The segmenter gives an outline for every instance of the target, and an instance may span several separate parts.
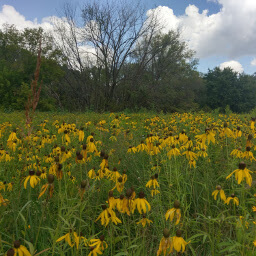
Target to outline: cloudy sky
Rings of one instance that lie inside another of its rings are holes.
[[[198,70],[202,72],[207,72],[208,68],[212,69],[217,66],[223,68],[229,66],[238,72],[244,72],[250,74],[256,73],[256,0],[141,0],[145,5],[148,10],[148,15],[150,15],[150,10],[156,8],[159,17],[165,26],[164,31],[178,28],[182,32],[182,37],[188,44],[190,48],[196,51],[196,55],[200,60]],[[46,29],[51,29],[50,16],[59,16],[62,5],[68,0],[0,0],[1,7],[0,12],[0,27],[5,23],[15,24],[19,28],[41,26]],[[78,0],[77,3],[82,3],[82,0]],[[73,4],[76,1],[72,0]]]

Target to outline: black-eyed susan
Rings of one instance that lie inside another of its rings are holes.
[[[151,187],[153,186],[154,189],[156,189],[156,187],[159,187],[159,184],[157,180],[158,178],[158,174],[156,174],[150,177],[152,178],[147,182],[146,187],[152,188]]]
[[[92,137],[87,145],[87,152],[90,153],[96,153],[97,155],[98,151],[94,142],[94,140]]]
[[[206,128],[205,129],[205,133],[200,135],[197,135],[195,136],[196,140],[201,142],[203,147],[207,146],[206,145],[206,141],[208,145],[209,145],[211,141],[214,145],[215,143],[215,133],[208,127]]]
[[[6,187],[6,182],[0,182],[0,191],[3,190],[5,191]]]
[[[180,221],[181,216],[180,203],[178,200],[175,200],[173,207],[174,208],[169,209],[166,213],[165,216],[166,220],[170,219],[170,221],[173,221],[174,217],[176,220],[175,225],[178,225]]]
[[[95,171],[95,167],[93,167],[87,174],[87,176],[91,179],[95,179],[96,175]]]
[[[150,227],[150,223],[153,223],[153,221],[148,219],[148,217],[147,219],[145,215],[143,215],[142,219],[140,221],[136,222],[137,225],[141,225],[140,224],[144,227],[148,224]]]
[[[137,152],[142,152],[147,150],[147,147],[145,143],[143,142],[145,141],[141,141],[141,142],[136,148]]]
[[[223,137],[225,136],[230,137],[234,137],[232,130],[228,127],[228,123],[226,122],[224,122],[223,128],[220,133],[220,136]]]
[[[254,157],[252,152],[251,151],[251,147],[247,146],[249,147],[246,147],[246,151],[243,153],[242,157],[251,161],[254,161],[252,160],[256,161],[256,159]]]
[[[84,129],[85,128],[81,127],[78,133],[79,137],[79,142],[82,142],[84,139],[84,135],[85,137],[84,133]]]
[[[68,230],[70,231],[66,234],[57,239],[56,242],[61,242],[59,241],[65,240],[65,242],[67,242],[71,248],[72,247],[75,245],[71,242],[71,240],[72,230]]]
[[[253,145],[252,141],[253,137],[252,133],[251,135],[250,133],[247,138],[246,145],[245,147],[252,147]]]
[[[128,151],[127,149],[127,153],[136,153],[137,151],[136,147],[134,146],[129,146]]]
[[[241,127],[239,126],[238,125],[234,134],[234,137],[237,138],[241,137],[242,135]]]
[[[188,151],[183,152],[182,155],[185,155],[187,159],[187,160],[192,161],[197,160],[198,157],[195,152],[193,152],[191,147],[190,147],[186,150]]]
[[[63,177],[63,173],[62,168],[63,166],[60,162],[57,166],[58,168],[56,170],[56,176],[58,180],[61,180]]]
[[[190,243],[190,241],[188,242],[185,241],[181,236],[182,233],[181,230],[177,230],[176,232],[176,236],[172,237],[172,241],[174,249],[179,253],[179,252],[183,253],[185,250],[186,245],[189,243]]]
[[[173,156],[174,157],[182,155],[180,154],[180,150],[177,148],[176,148],[175,144],[174,146],[173,144],[171,149],[167,154],[167,155],[169,158],[170,160]]]
[[[103,235],[101,235],[99,239],[91,239],[89,243],[90,248],[91,247],[95,247],[97,249],[101,249],[99,250],[103,251],[108,248],[108,245],[106,241],[105,240],[105,236]]]
[[[26,178],[24,182],[24,187],[26,190],[28,181],[30,181],[30,186],[33,188],[37,185],[40,180],[40,178],[39,177],[35,175],[35,171],[34,170],[30,170],[29,172],[29,176],[27,177]]]
[[[102,161],[100,165],[100,167],[102,170],[107,167],[108,167],[108,158],[109,158],[108,154],[105,154],[102,150],[100,153],[101,158],[102,157],[103,157]]]
[[[231,196],[227,198],[226,202],[224,203],[228,205],[229,205],[229,204],[233,199],[233,204],[238,206],[239,204],[239,199],[234,195],[236,194],[231,194]]]
[[[252,177],[250,173],[252,173],[252,171],[251,171],[246,168],[246,164],[244,162],[240,162],[242,163],[239,163],[239,169],[234,170],[233,172],[226,177],[226,179],[229,179],[235,172],[235,177],[238,182],[239,185],[245,178],[247,184],[250,186],[251,186],[252,181]]]
[[[71,141],[69,134],[69,132],[66,128],[64,131],[64,135],[62,137],[62,143],[65,143],[67,145],[72,142]]]
[[[120,219],[118,218],[117,217],[115,213],[112,209],[107,207],[106,205],[102,205],[102,210],[103,210],[102,212],[95,221],[96,223],[100,218],[101,222],[101,225],[106,226],[109,224],[110,220],[117,225],[118,223],[122,223]]]
[[[134,210],[137,208],[140,214],[145,213],[151,210],[151,207],[147,200],[145,198],[145,193],[141,191],[138,196],[140,196],[134,200],[133,211],[132,211],[134,214]]]
[[[3,205],[3,206],[7,206],[7,203],[10,201],[8,199],[4,199],[2,195],[1,194],[0,192],[0,206]]]
[[[108,199],[109,208],[113,210],[115,209],[117,204],[117,200],[113,195],[113,190],[111,190],[110,192],[109,190]]]
[[[13,182],[9,182],[7,185],[7,191],[12,191],[13,189],[13,185],[14,183]]]
[[[224,191],[220,185],[217,185],[216,188],[216,190],[212,192],[212,195],[214,198],[215,201],[217,199],[217,195],[219,194],[222,201],[223,200],[225,203],[226,201],[226,196]]]
[[[122,177],[124,184],[126,182],[128,177],[127,178],[126,170],[123,170],[122,174],[121,178]]]
[[[151,195],[152,197],[158,195],[156,194],[160,194],[160,191],[156,189],[152,189],[151,191]]]
[[[108,174],[108,178],[116,183],[118,182],[119,177],[121,177],[121,175],[118,171],[116,167],[114,167],[112,172],[109,172]]]
[[[88,145],[84,144],[83,143],[81,153],[84,159],[87,160],[87,146]]]
[[[241,147],[239,147],[235,149],[229,154],[232,156],[234,156],[238,158],[242,158],[243,157],[243,153],[241,149]]]
[[[40,193],[38,197],[38,199],[45,193],[48,188],[49,188],[48,195],[50,199],[53,195],[54,187],[53,181],[54,183],[54,175],[52,174],[48,174],[47,180],[48,178],[48,183],[42,186]]]
[[[252,116],[251,121],[250,127],[253,131],[255,128],[255,122],[256,118],[253,118]]]
[[[120,176],[117,181],[116,185],[115,186],[112,190],[114,190],[116,188],[119,193],[121,193],[123,191],[125,182],[123,182],[123,178]]]
[[[123,199],[125,198],[123,194],[122,193],[119,197],[119,198],[116,199],[116,207],[119,212],[124,213],[125,213],[125,209],[126,211],[125,206],[126,200]]]
[[[31,256],[30,252],[29,252],[25,246],[21,245],[20,241],[19,240],[15,240],[17,241],[14,241],[14,249],[13,247],[15,254],[14,252],[14,256],[18,255],[21,256]]]
[[[173,243],[171,238],[170,237],[170,232],[166,227],[163,231],[163,236],[160,242],[159,247],[157,252],[157,256],[161,255],[163,252],[164,256],[166,255],[170,255],[172,253],[173,249]]]
[[[90,254],[89,252],[88,256],[97,256],[102,254],[102,251],[101,253],[100,248],[92,247],[90,247]]]
[[[83,235],[81,232],[79,236],[74,230],[73,234],[74,244],[77,250],[79,249],[79,244],[80,246],[81,242],[84,242],[86,246],[87,244],[87,240]]]

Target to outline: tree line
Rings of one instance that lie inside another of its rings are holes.
[[[161,23],[157,14],[152,11],[150,15],[145,15],[145,11],[138,2],[125,6],[122,2],[100,1],[102,2],[88,2],[78,11],[70,5],[66,5],[63,9],[64,21],[56,20],[54,28],[54,33],[50,34],[40,28],[36,29],[27,28],[22,31],[17,29],[12,25],[5,25],[0,31],[0,111],[23,110],[30,91],[30,85],[36,66],[38,43],[41,39],[42,54],[40,76],[42,87],[38,109],[42,111],[85,111],[89,110],[98,111],[122,111],[126,109],[137,111],[141,109],[168,112],[196,111],[201,109],[208,111],[218,108],[223,112],[228,105],[233,112],[247,112],[256,107],[256,75],[239,74],[228,68],[222,70],[217,67],[204,74],[197,72],[198,60],[195,55],[182,40],[179,31],[171,31],[165,34],[161,33]]]

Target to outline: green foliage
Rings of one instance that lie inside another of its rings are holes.
[[[205,74],[204,78],[206,85],[206,104],[213,109],[220,108],[221,112],[225,112],[226,105],[230,107],[231,111],[238,112],[248,112],[256,106],[256,79],[255,75],[238,74],[228,67],[223,70],[217,67],[215,69],[209,70],[207,74]]]
[[[48,106],[49,109],[53,109],[55,100],[49,93],[49,88],[55,85],[63,76],[63,72],[60,65],[56,62],[60,52],[52,49],[53,45],[51,42],[51,38],[45,35],[41,29],[24,29],[24,31],[19,31],[13,26],[6,25],[3,30],[0,30],[0,92],[2,99],[1,98],[0,109],[6,109],[23,110],[30,91],[30,86],[34,73],[36,65],[36,58],[38,47],[38,42],[40,35],[43,39],[42,47],[43,54],[41,68],[42,66],[42,71],[40,75],[40,80],[43,83],[42,96],[44,102],[51,102],[51,107]],[[43,107],[46,103],[41,103],[39,109],[46,111],[47,108]]]

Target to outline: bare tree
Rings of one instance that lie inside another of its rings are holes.
[[[78,21],[79,15],[76,6],[66,3],[63,7],[62,12],[59,14],[64,18],[57,18],[53,20],[54,26],[54,32],[55,44],[65,57],[65,61],[64,63],[67,67],[68,71],[65,77],[65,82],[68,86],[64,89],[69,89],[70,93],[66,92],[72,97],[76,99],[77,105],[84,107],[90,107],[90,96],[91,92],[90,83],[88,83],[89,78],[87,72],[85,72],[88,66],[90,66],[89,59],[90,58],[86,58],[85,52],[82,47],[85,47],[85,40],[81,38],[81,32],[82,28]]]
[[[141,5],[139,1],[126,1],[118,1],[108,0],[106,1],[97,1],[86,3],[82,9],[82,16],[85,27],[84,33],[84,37],[89,44],[94,47],[96,51],[94,54],[97,60],[97,64],[103,68],[105,75],[105,96],[108,102],[112,100],[116,87],[122,79],[121,72],[120,72],[125,64],[131,61],[132,54],[140,40],[146,40],[150,42],[153,36],[156,32],[158,28],[157,19],[151,14],[148,18],[145,14],[145,10]]]
[[[64,18],[55,20],[56,42],[66,57],[66,63],[69,69],[69,76],[72,72],[73,78],[67,77],[67,82],[72,90],[73,97],[83,105],[90,106],[93,97],[98,102],[93,105],[101,105],[101,109],[108,108],[114,97],[115,90],[121,83],[124,78],[123,71],[126,64],[134,62],[134,53],[142,42],[144,51],[137,69],[133,78],[135,81],[137,76],[149,60],[147,56],[149,53],[145,45],[150,45],[152,39],[159,29],[159,25],[153,11],[147,17],[145,9],[138,0],[129,1],[124,0],[118,1],[111,0],[101,1],[93,1],[87,0],[81,9],[81,16],[78,15],[78,8],[67,3],[63,9]],[[79,87],[74,88],[74,80]]]

